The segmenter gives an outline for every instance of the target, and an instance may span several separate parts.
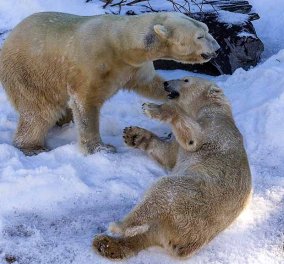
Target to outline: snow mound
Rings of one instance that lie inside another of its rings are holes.
[[[55,128],[49,133],[48,143],[55,148],[50,152],[33,157],[26,157],[11,145],[11,138],[16,125],[17,115],[9,105],[2,90],[0,96],[0,130],[4,132],[0,136],[0,162],[1,172],[0,180],[1,222],[0,253],[3,259],[6,255],[15,256],[20,263],[111,263],[92,252],[91,243],[93,235],[106,231],[108,223],[121,219],[134,205],[149,186],[161,176],[167,173],[140,151],[126,148],[123,144],[121,137],[122,129],[129,125],[138,125],[148,128],[162,136],[169,132],[169,128],[144,117],[140,108],[145,99],[131,93],[121,92],[107,102],[102,111],[102,132],[104,140],[117,146],[118,154],[99,153],[86,157],[82,156],[74,142],[76,138],[75,127],[71,124],[62,128]],[[215,239],[190,260],[182,263],[281,263],[284,221],[283,216],[284,178],[284,137],[284,123],[281,122],[284,110],[284,49],[263,64],[249,71],[238,70],[231,76],[223,76],[216,78],[217,83],[222,87],[232,103],[236,121],[244,136],[252,170],[254,187],[254,194],[250,205],[233,225]],[[161,249],[154,248],[142,252],[125,263],[179,263],[164,253]],[[165,78],[178,78],[189,74],[183,71],[160,71]]]
[[[104,141],[117,147],[119,153],[113,154],[99,153],[85,157],[80,154],[76,141],[76,132],[74,124],[52,129],[48,136],[47,143],[54,150],[32,157],[27,157],[11,145],[18,118],[18,115],[10,105],[2,88],[0,92],[0,263],[6,264],[5,257],[15,258],[19,264],[48,264],[93,263],[100,264],[113,263],[95,254],[90,247],[94,234],[105,232],[109,223],[121,219],[139,200],[147,188],[167,172],[140,151],[127,148],[123,143],[121,135],[124,126],[135,125],[147,128],[161,136],[166,136],[170,131],[167,126],[147,119],[142,113],[141,104],[147,100],[132,93],[120,92],[105,104],[101,116],[101,131]],[[216,81],[225,91],[232,104],[235,119],[244,137],[252,171],[254,192],[250,205],[231,226],[189,260],[176,260],[167,255],[162,249],[151,248],[124,262],[129,264],[222,263],[278,264],[283,263],[284,219],[284,124],[283,120],[284,106],[284,24],[282,19],[284,5],[282,0],[267,1],[263,0],[250,0],[263,18],[255,22],[258,35],[265,40],[267,61],[253,69],[246,71],[239,69],[231,76],[222,76],[215,78],[203,75],[198,76]],[[100,0],[85,5],[79,0],[54,1],[50,0],[0,0],[0,30],[9,30],[25,17],[37,11],[58,11],[86,15],[103,13]],[[167,79],[178,78],[192,74],[184,71],[159,71]]]
[[[248,0],[253,7],[256,12],[260,15],[260,19],[253,21],[254,26],[256,30],[258,37],[263,41],[265,49],[264,51],[263,58],[267,58],[279,51],[279,50],[284,48],[284,21],[283,17],[284,9],[284,0],[273,0],[269,1],[265,0]]]

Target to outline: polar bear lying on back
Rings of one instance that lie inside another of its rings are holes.
[[[171,59],[186,63],[203,63],[208,61],[216,55],[219,45],[209,33],[206,25],[179,13],[165,13],[145,14],[137,16],[126,16],[104,15],[88,17],[61,13],[50,12],[35,14],[25,19],[14,29],[5,42],[0,57],[0,79],[10,100],[20,115],[14,143],[18,147],[29,156],[46,150],[44,142],[48,130],[60,119],[66,115],[73,116],[78,129],[80,145],[84,153],[89,154],[102,149],[113,150],[112,146],[103,144],[99,132],[99,115],[100,109],[104,102],[117,92],[120,87],[135,91],[145,96],[158,99],[166,98],[166,94],[163,89],[163,79],[156,75],[152,61],[158,59]]]
[[[189,257],[195,253],[231,224],[245,207],[251,194],[251,175],[247,157],[243,144],[242,136],[235,124],[232,115],[231,108],[221,89],[213,83],[200,79],[188,77],[183,79],[165,82],[165,88],[170,94],[173,99],[161,105],[151,103],[142,105],[147,116],[167,123],[171,125],[175,139],[171,142],[164,141],[151,132],[139,127],[129,127],[124,130],[124,138],[127,145],[143,150],[152,158],[166,168],[171,169],[169,176],[161,178],[147,191],[142,201],[120,222],[111,225],[109,230],[120,235],[115,237],[104,235],[97,236],[93,242],[93,246],[97,253],[111,259],[120,259],[132,256],[144,249],[153,246],[160,246],[164,248],[172,255],[178,257]]]

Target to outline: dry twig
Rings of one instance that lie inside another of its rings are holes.
[[[198,8],[201,13],[203,13],[203,6],[206,5],[210,5],[215,12],[218,13],[218,12],[214,5],[211,1],[206,0],[202,0],[201,2],[197,0],[185,0],[181,1],[173,0],[164,0],[172,4],[173,9],[174,11],[183,13],[190,14],[192,10],[191,5],[193,4]],[[154,9],[152,5],[150,0],[122,0],[118,1],[110,0],[104,0],[102,1],[106,3],[103,6],[104,9],[108,7],[108,6],[113,7],[118,7],[119,11],[116,13],[120,14],[121,11],[123,6],[133,6],[136,4],[143,3],[141,2],[146,2],[145,4],[141,4],[141,6],[147,9],[152,12],[158,12],[159,10]],[[86,2],[89,2],[93,0],[91,0],[86,0]]]

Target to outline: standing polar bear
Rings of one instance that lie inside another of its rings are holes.
[[[44,142],[48,130],[60,119],[72,112],[78,131],[81,149],[86,154],[93,153],[101,149],[114,150],[112,146],[103,144],[99,132],[99,115],[100,109],[104,102],[117,92],[120,87],[137,92],[145,96],[157,99],[163,99],[167,97],[163,89],[163,79],[156,75],[152,61],[158,59],[171,59],[186,63],[204,63],[216,56],[219,45],[209,33],[206,25],[179,13],[166,13],[146,14],[135,16],[100,15],[91,17],[52,12],[34,14],[23,21],[13,30],[5,42],[0,57],[0,79],[11,102],[19,113],[19,121],[14,141],[15,145],[28,155],[36,154],[46,150]]]
[[[153,246],[162,246],[171,254],[177,257],[187,257],[193,254],[233,222],[246,205],[251,193],[251,175],[242,137],[233,120],[230,106],[221,89],[214,84],[204,80],[189,77],[181,80],[173,80],[165,83],[165,88],[173,99],[162,105],[148,104],[143,105],[144,112],[150,117],[171,124],[176,141],[168,142],[163,141],[150,131],[137,127],[129,127],[124,130],[124,138],[127,145],[143,150],[151,157],[165,167],[172,170],[168,177],[163,177],[149,189],[142,201],[125,217],[123,221],[110,226],[110,232],[119,233],[118,237],[103,235],[97,236],[93,243],[94,249],[101,255],[111,259],[120,259],[132,256],[141,250]]]

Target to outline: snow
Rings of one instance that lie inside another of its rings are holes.
[[[237,13],[233,13],[228,11],[223,10],[219,10],[218,13],[218,19],[221,23],[222,22],[229,24],[242,24],[248,21],[249,16],[246,14]]]
[[[275,54],[278,50],[283,49],[284,43],[284,33],[283,35],[284,21],[283,17],[284,11],[284,4],[283,0],[269,0],[271,1],[263,0],[248,0],[253,6],[255,11],[260,15],[261,19],[259,20],[253,21],[257,33],[261,38],[264,43],[265,49],[263,56],[265,59]]]
[[[8,0],[10,1],[0,0],[0,15],[1,27],[10,29],[26,17],[36,12],[52,11],[56,11],[70,13],[74,13],[86,15],[92,15],[101,14],[105,12],[99,7],[101,5],[98,3],[92,3],[92,5],[85,4],[81,3],[84,1],[74,0],[55,1],[53,0]]]
[[[165,11],[169,10],[186,12],[191,12],[193,13],[203,11],[213,11],[218,9],[218,7],[212,7],[212,5],[205,2],[206,1],[200,0],[191,1],[185,0],[177,0],[173,1],[177,4],[174,4],[170,1],[165,1],[161,4],[160,0],[143,1],[135,3],[136,4],[132,6],[133,0],[127,0],[123,1],[123,7],[121,10],[118,3],[121,3],[121,0],[113,0],[111,4],[106,5],[106,10],[111,13],[115,13],[124,14],[129,11],[134,11],[135,13],[148,12],[153,10],[156,11]]]
[[[256,35],[254,34],[243,31],[243,32],[238,33],[238,36],[241,37],[245,37],[256,38]]]
[[[113,263],[95,254],[90,247],[94,235],[105,231],[109,223],[121,219],[137,202],[148,187],[160,177],[167,173],[140,151],[127,148],[123,143],[121,135],[124,126],[135,125],[147,128],[162,136],[166,136],[170,131],[168,127],[157,122],[150,120],[142,114],[141,104],[148,100],[133,93],[120,92],[105,104],[101,116],[101,131],[104,141],[117,147],[119,153],[113,154],[99,153],[85,157],[79,151],[76,141],[76,130],[73,124],[60,128],[55,128],[48,134],[48,145],[54,150],[32,157],[26,157],[12,145],[12,139],[17,123],[18,117],[1,88],[0,93],[0,263],[6,264],[5,256],[14,256],[19,264],[77,263],[93,263],[100,264]],[[232,104],[235,119],[244,137],[252,171],[254,192],[251,203],[238,219],[226,230],[189,260],[176,260],[167,255],[161,248],[151,248],[124,262],[133,264],[212,263],[256,263],[271,264],[284,263],[283,249],[284,237],[284,85],[284,21],[282,17],[284,10],[284,2],[280,0],[269,1],[261,0],[250,0],[261,17],[255,24],[258,36],[263,39],[266,49],[263,62],[253,69],[246,71],[239,69],[231,76],[212,77],[204,75],[197,75],[216,81],[225,91]],[[53,1],[49,0],[0,0],[0,28],[10,29],[26,16],[34,12],[48,10],[67,12],[87,15],[104,13],[98,2],[86,4],[78,0]],[[178,71],[159,71],[167,79],[177,78],[194,74],[177,70]]]

